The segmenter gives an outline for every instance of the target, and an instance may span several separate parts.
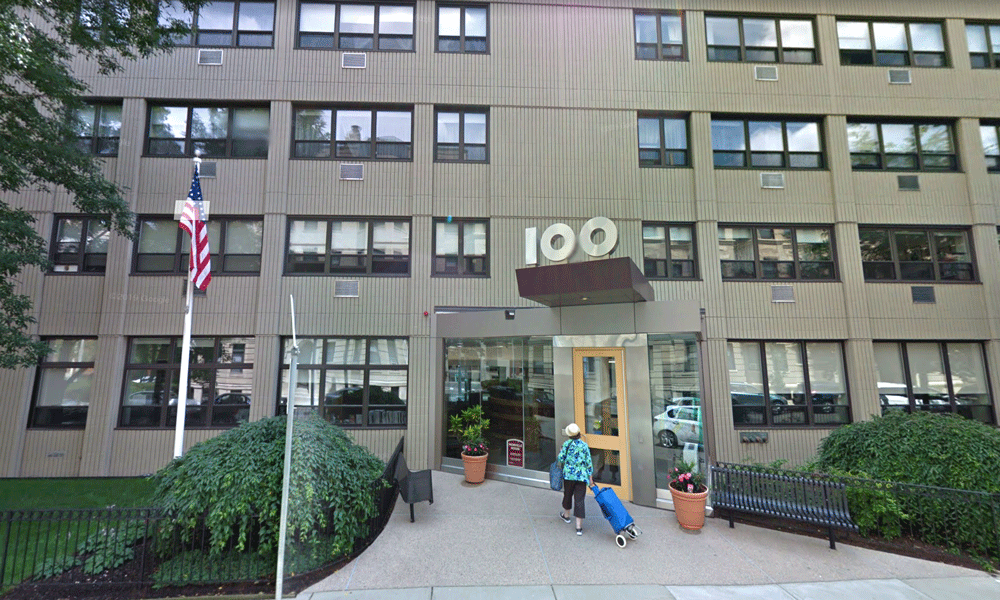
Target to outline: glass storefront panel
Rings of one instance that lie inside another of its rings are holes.
[[[699,350],[694,334],[653,336],[649,337],[650,396],[652,405],[652,434],[654,441],[654,466],[657,489],[668,489],[670,471],[679,460],[696,464],[704,473],[708,469],[705,460],[699,370]]]
[[[556,455],[556,442],[552,353],[552,338],[495,338],[491,339],[445,339],[445,431],[449,417],[472,405],[481,405],[490,423],[488,435],[490,447],[489,464],[508,465],[507,447],[509,439],[523,442],[523,468],[545,472]],[[444,456],[460,459],[460,449],[457,439],[447,436]]]

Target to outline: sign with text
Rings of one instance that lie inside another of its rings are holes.
[[[524,467],[524,441],[517,439],[509,439],[507,442],[507,466]]]
[[[599,216],[586,221],[578,235],[566,224],[558,223],[549,226],[538,239],[537,227],[525,228],[525,264],[529,266],[538,264],[537,252],[539,248],[544,256],[553,263],[570,259],[578,243],[584,252],[590,256],[597,258],[609,255],[618,243],[618,227],[608,218]],[[594,236],[597,231],[604,232],[604,240],[599,243],[594,242]],[[562,245],[556,249],[555,240],[562,239]]]

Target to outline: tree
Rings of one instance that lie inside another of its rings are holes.
[[[75,207],[85,214],[101,215],[113,231],[132,238],[135,219],[123,196],[123,191],[114,183],[103,179],[98,159],[78,148],[76,109],[82,107],[87,85],[73,75],[70,63],[77,55],[95,61],[101,75],[122,69],[121,63],[168,49],[175,37],[189,32],[185,11],[196,11],[206,0],[1,0],[0,5],[0,140],[0,192],[17,192],[27,189],[64,188],[72,197]],[[2,369],[33,365],[46,352],[46,346],[30,337],[28,327],[33,323],[31,298],[15,292],[20,273],[30,268],[47,268],[46,242],[35,231],[33,217],[26,211],[0,200],[0,356]]]

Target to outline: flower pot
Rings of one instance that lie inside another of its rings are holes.
[[[465,478],[468,483],[482,483],[485,478],[486,467],[488,458],[488,454],[477,456],[472,456],[468,455],[463,452],[461,455],[463,462],[465,473]]]
[[[691,530],[697,530],[703,527],[705,520],[705,510],[708,490],[696,493],[683,492],[670,487],[676,517],[681,527]]]

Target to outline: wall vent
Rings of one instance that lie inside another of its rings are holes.
[[[197,64],[202,65],[215,66],[219,66],[223,64],[223,50],[219,49],[199,49],[198,53]]]
[[[340,165],[340,180],[357,180],[359,181],[364,179],[364,164],[342,163]]]
[[[772,285],[771,288],[772,303],[793,303],[795,302],[793,286],[788,285]]]
[[[199,168],[199,178],[216,178],[217,174],[217,162],[212,161],[208,162],[203,161]]]
[[[758,81],[778,81],[778,72],[776,66],[754,66],[754,79]]]
[[[888,79],[890,84],[897,84],[908,85],[912,83],[911,72],[909,69],[890,69],[888,72]]]
[[[935,304],[936,302],[934,287],[930,286],[911,286],[911,296],[913,303],[930,304]]]
[[[919,175],[897,175],[898,185],[898,189],[901,191],[920,191]]]
[[[333,296],[343,298],[355,298],[359,297],[359,280],[337,280],[335,283],[335,292]]]
[[[785,175],[782,173],[761,173],[760,175],[761,187],[767,189],[785,189]]]
[[[365,69],[367,62],[367,53],[344,53],[342,56],[342,68],[347,69]]]

